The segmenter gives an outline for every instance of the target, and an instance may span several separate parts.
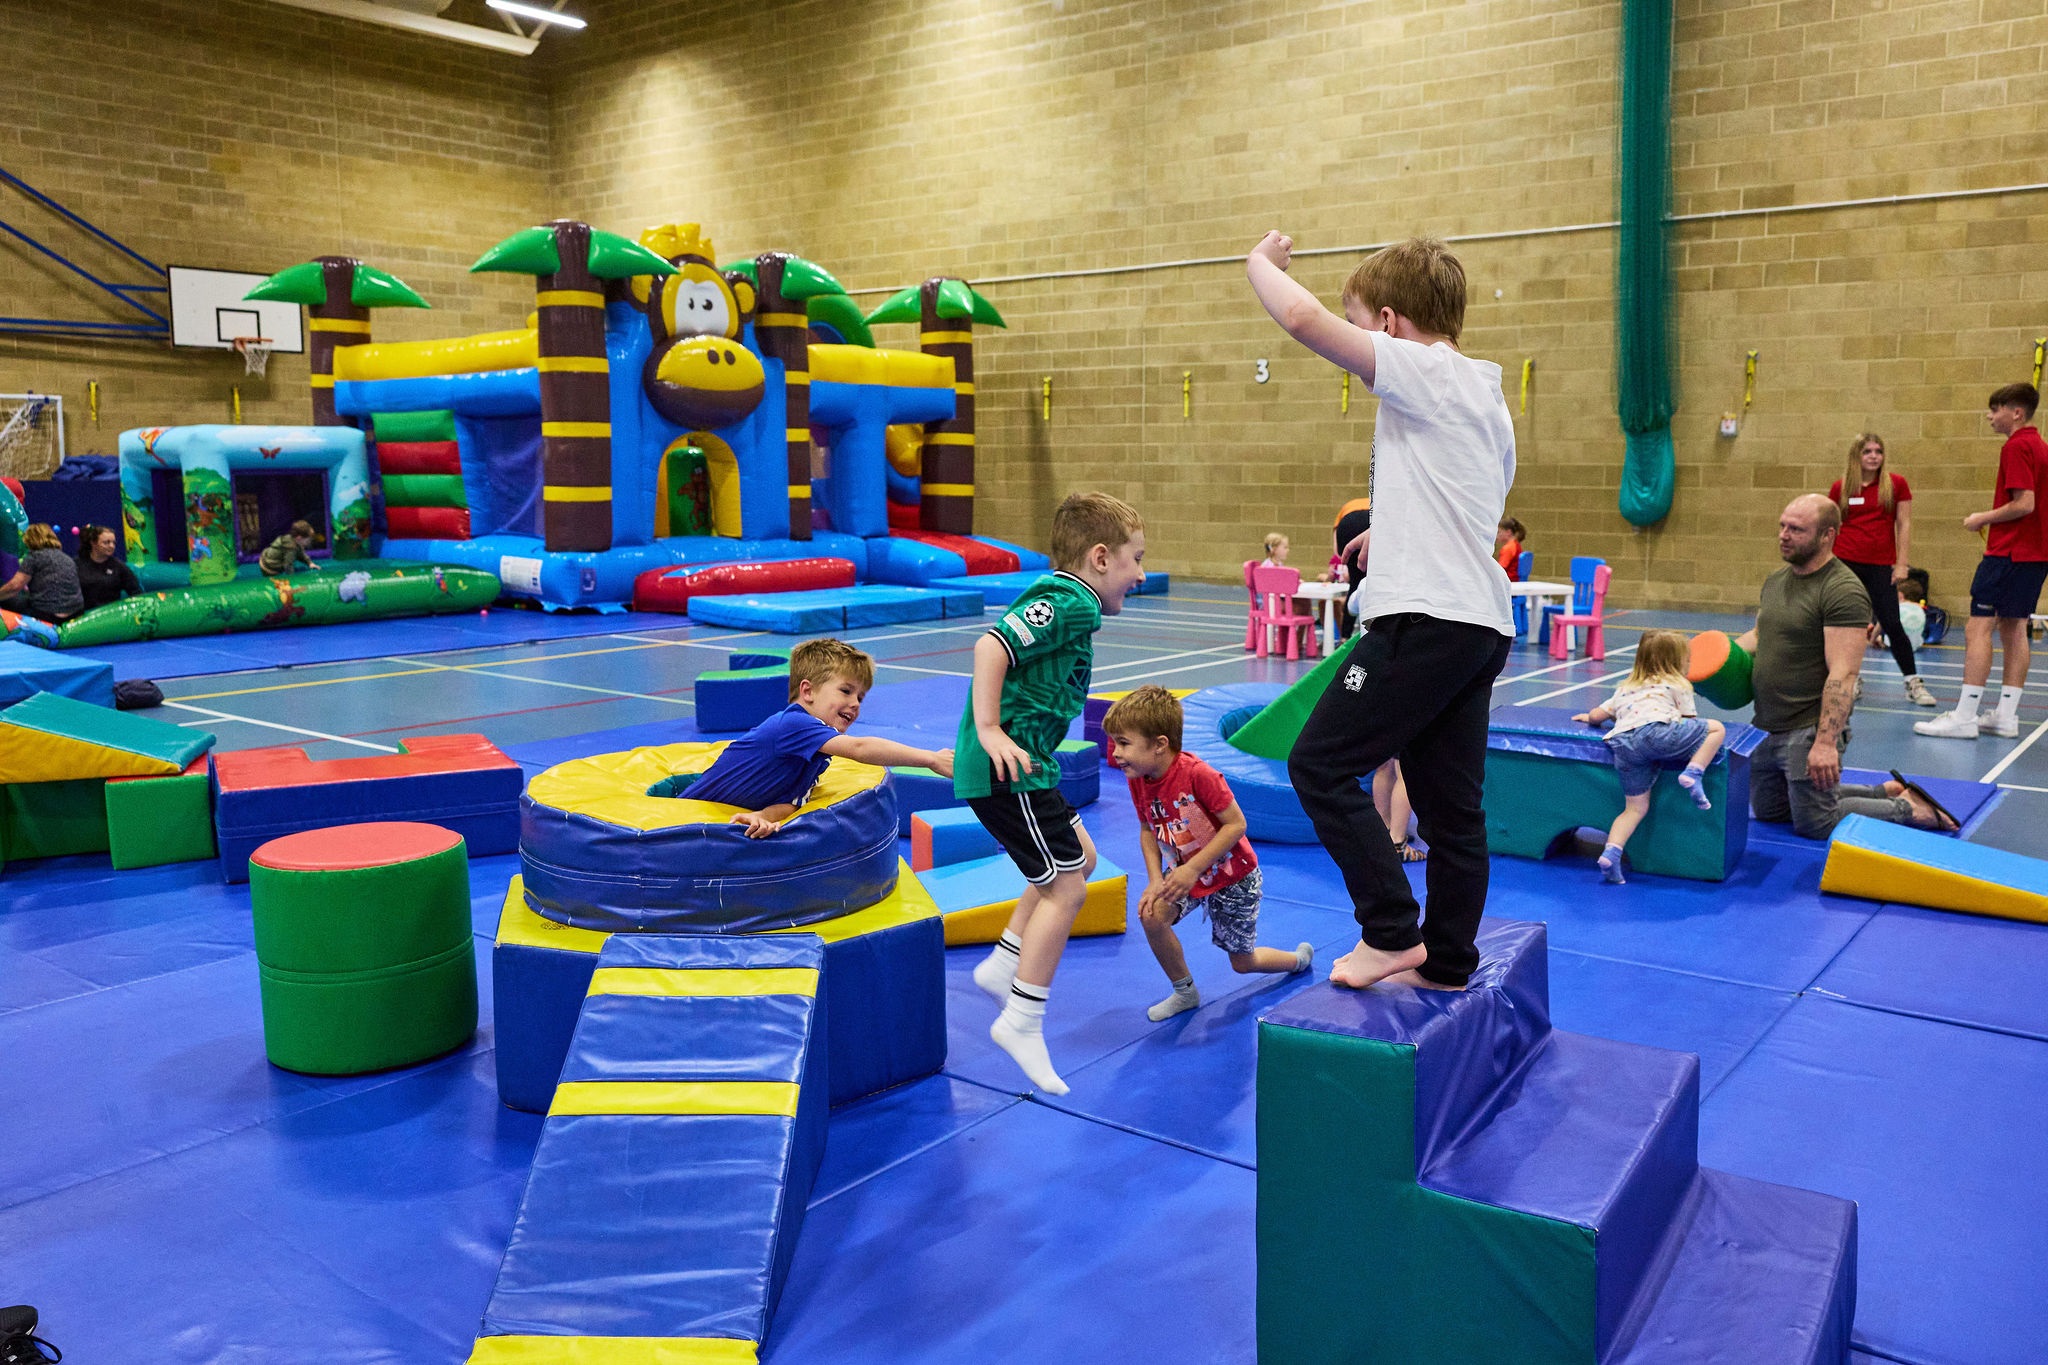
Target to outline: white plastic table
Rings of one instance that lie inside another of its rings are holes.
[[[1554,598],[1559,605],[1569,607],[1574,589],[1572,584],[1531,580],[1509,583],[1510,598],[1528,598],[1527,618],[1532,638],[1540,629],[1543,608]]]
[[[1296,597],[1319,602],[1325,655],[1336,649],[1338,644],[1338,608],[1349,592],[1348,584],[1305,580],[1297,588]]]

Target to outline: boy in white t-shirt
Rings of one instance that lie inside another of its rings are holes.
[[[1270,231],[1247,257],[1247,276],[1266,311],[1298,342],[1360,377],[1379,400],[1372,468],[1373,529],[1360,538],[1370,553],[1359,613],[1369,623],[1305,725],[1289,760],[1290,777],[1322,843],[1342,872],[1361,930],[1361,944],[1333,965],[1332,981],[1359,989],[1385,979],[1440,989],[1462,989],[1479,962],[1475,941],[1487,894],[1489,865],[1482,796],[1491,684],[1506,662],[1513,632],[1506,578],[1492,558],[1494,538],[1515,469],[1514,435],[1497,364],[1469,359],[1456,349],[1467,297],[1463,268],[1441,242],[1414,239],[1375,253],[1345,283],[1341,319],[1287,275],[1292,242]],[[1426,923],[1363,777],[1398,756],[1429,857]]]

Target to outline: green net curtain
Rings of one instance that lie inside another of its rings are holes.
[[[1672,0],[1625,0],[1622,45],[1618,196],[1619,240],[1616,293],[1618,414],[1627,442],[1619,495],[1620,513],[1635,526],[1656,523],[1670,511],[1675,481],[1675,462],[1669,426],[1674,407],[1668,257],[1670,182],[1670,95],[1672,52]]]

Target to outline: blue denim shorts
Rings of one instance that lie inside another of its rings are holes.
[[[1625,797],[1643,795],[1652,789],[1661,762],[1687,759],[1707,737],[1706,721],[1699,718],[1686,718],[1673,722],[1655,722],[1618,734],[1610,734],[1604,739],[1610,749]]]

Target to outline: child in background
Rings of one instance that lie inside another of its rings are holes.
[[[1908,577],[1895,585],[1900,625],[1909,640],[1920,640],[1924,638],[1927,617],[1925,588],[1920,581]]]
[[[1054,513],[1049,542],[1054,571],[1024,591],[975,645],[972,684],[956,742],[955,791],[1023,873],[1028,883],[998,944],[972,974],[977,985],[1005,1004],[989,1035],[1045,1094],[1065,1095],[1069,1088],[1053,1068],[1043,1036],[1046,1001],[1074,919],[1082,907],[1095,852],[1079,820],[1060,793],[1056,750],[1085,706],[1092,670],[1092,637],[1106,615],[1119,613],[1125,597],[1143,583],[1143,521],[1130,505],[1103,493],[1067,496]]]
[[[704,774],[669,795],[742,807],[728,822],[744,826],[750,839],[773,836],[803,804],[834,755],[877,766],[923,766],[944,777],[952,776],[952,750],[926,751],[876,737],[846,735],[873,683],[874,665],[871,656],[834,638],[803,641],[790,655],[790,704],[726,747]]]
[[[1520,581],[1519,562],[1527,536],[1526,528],[1515,517],[1503,516],[1498,523],[1495,536],[1496,560],[1506,572],[1511,582]]]
[[[1712,809],[1703,785],[1703,772],[1722,744],[1726,729],[1720,721],[1698,719],[1692,687],[1686,676],[1688,649],[1686,637],[1675,631],[1652,630],[1641,636],[1630,675],[1609,701],[1573,719],[1596,725],[1613,719],[1613,727],[1604,738],[1613,755],[1624,798],[1624,808],[1611,827],[1598,863],[1604,882],[1623,885],[1622,856],[1627,841],[1647,813],[1659,762],[1690,756],[1678,782],[1702,810]]]
[[[1233,969],[1240,973],[1290,973],[1308,970],[1313,961],[1313,945],[1304,941],[1292,952],[1257,946],[1257,920],[1263,880],[1256,856],[1245,836],[1248,823],[1223,777],[1206,762],[1182,750],[1183,716],[1179,702],[1164,688],[1147,684],[1114,703],[1102,722],[1113,745],[1113,762],[1126,771],[1132,800],[1147,831],[1139,836],[1149,880],[1139,902],[1139,916],[1152,949],[1173,988],[1169,996],[1146,1010],[1155,1023],[1200,1006],[1200,997],[1173,926],[1198,903],[1208,912],[1212,942],[1228,954]]]
[[[287,532],[274,539],[259,555],[259,567],[263,575],[271,577],[286,576],[296,571],[298,564],[303,563],[309,571],[316,568],[307,552],[317,536],[314,528],[305,520],[293,522]]]
[[[1267,535],[1264,539],[1265,557],[1259,566],[1264,568],[1284,567],[1291,547],[1289,538],[1282,533],[1274,532]]]

